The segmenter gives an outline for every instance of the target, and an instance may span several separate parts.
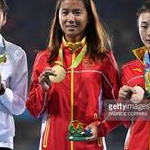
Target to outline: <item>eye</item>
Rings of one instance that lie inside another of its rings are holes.
[[[149,28],[148,27],[147,25],[141,25],[140,28],[145,29]]]
[[[79,10],[74,10],[74,12],[73,13],[78,16],[81,15],[81,11]]]
[[[140,23],[139,26],[141,29],[146,30],[148,27],[149,29],[149,23],[146,21],[144,21]]]
[[[61,14],[65,16],[66,15],[70,12],[66,10],[62,10],[61,13]]]

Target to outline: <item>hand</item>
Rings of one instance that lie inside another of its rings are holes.
[[[132,87],[125,85],[121,87],[119,91],[119,98],[122,99],[126,100],[131,99],[132,95],[135,94],[136,94],[136,90]]]
[[[39,78],[39,82],[44,90],[48,90],[51,86],[51,82],[49,78],[49,75],[54,76],[56,76],[55,72],[50,68],[45,68],[45,70],[40,74]]]
[[[2,77],[0,72],[0,95],[3,95],[5,93],[5,89],[3,84],[1,83],[2,81]]]
[[[86,127],[85,130],[89,130],[92,132],[89,132],[93,135],[91,136],[86,138],[87,141],[93,141],[97,140],[98,136],[98,128],[96,124],[94,123],[92,123]],[[85,134],[85,133],[84,132],[84,134]]]

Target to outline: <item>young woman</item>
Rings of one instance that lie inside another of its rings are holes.
[[[120,99],[129,99],[134,103],[140,103],[141,101],[145,101],[150,98],[150,90],[149,86],[150,82],[149,78],[150,72],[150,67],[149,69],[150,63],[149,59],[150,49],[150,1],[146,1],[138,11],[137,13],[138,19],[138,28],[140,36],[141,39],[144,45],[143,47],[138,48],[134,50],[133,51],[137,59],[127,63],[123,66],[122,71],[122,85],[124,85],[120,88],[119,95]],[[141,117],[136,119],[130,127],[126,141],[125,145],[125,149],[128,150],[149,150],[150,148],[150,124],[148,120],[141,120],[142,118]]]
[[[0,33],[0,120],[0,150],[12,150],[14,147],[13,141],[15,134],[15,126],[14,122],[13,115],[19,115],[23,113],[26,108],[25,106],[25,102],[27,94],[28,79],[27,60],[26,55],[22,48],[10,42],[6,41],[2,35]],[[6,0],[0,0],[0,30],[5,25],[7,18],[8,7],[5,1]]]
[[[115,122],[105,121],[103,113],[103,104],[105,100],[112,99],[116,99],[118,94],[118,68],[111,50],[110,41],[100,21],[99,21],[95,6],[92,0],[58,0],[50,34],[50,43],[48,49],[38,54],[34,63],[29,94],[26,105],[31,114],[36,117],[43,116],[42,126],[41,131],[40,150],[101,150],[105,149],[105,144],[104,139],[99,136],[103,136],[119,123]],[[93,135],[84,142],[73,142],[68,140],[69,131],[68,130],[69,123],[74,120],[77,120],[82,123],[91,125],[88,125]],[[61,82],[60,79],[64,79]]]

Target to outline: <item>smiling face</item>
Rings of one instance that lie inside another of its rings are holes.
[[[150,12],[144,12],[140,14],[138,21],[139,33],[142,41],[146,47],[150,50]]]
[[[88,16],[87,11],[82,1],[83,0],[63,0],[60,6],[59,15],[59,21],[61,28],[64,33],[65,37],[67,41],[75,42],[81,40],[84,36],[84,31],[86,27],[88,20]]]

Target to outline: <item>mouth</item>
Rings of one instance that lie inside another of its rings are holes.
[[[150,44],[150,39],[146,39],[145,41]]]
[[[78,27],[75,25],[66,25],[66,29],[67,28],[73,29]]]

